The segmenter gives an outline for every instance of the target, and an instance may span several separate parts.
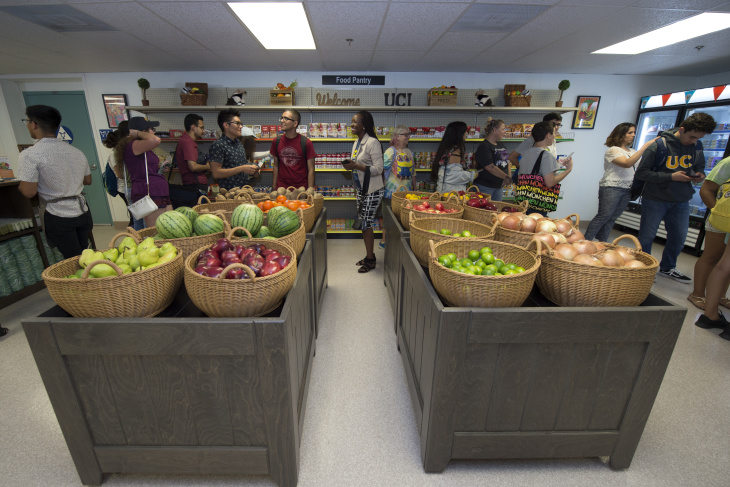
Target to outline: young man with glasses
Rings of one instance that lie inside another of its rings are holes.
[[[519,168],[519,160],[521,156],[527,152],[527,150],[535,145],[535,141],[533,137],[529,136],[522,142],[518,146],[515,150],[510,153],[508,159],[514,168]],[[556,137],[559,130],[562,125],[562,116],[555,112],[550,112],[543,117],[543,122],[549,122],[552,124]],[[557,147],[554,139],[552,143],[545,148],[553,157],[557,159]],[[513,173],[513,181],[517,177],[518,172],[516,169]]]
[[[250,176],[258,177],[259,167],[255,164],[248,164],[244,147],[238,138],[241,134],[242,124],[239,111],[231,108],[219,112],[217,121],[222,133],[221,137],[212,144],[209,153],[209,162],[212,174],[218,181],[219,187],[229,189],[249,184]]]
[[[88,236],[94,224],[85,198],[82,194],[84,185],[91,185],[92,178],[86,157],[80,150],[57,138],[62,117],[58,110],[50,106],[34,105],[27,108],[25,122],[31,137],[37,140],[36,144],[20,153],[19,161],[19,190],[26,198],[40,197],[46,236],[50,245],[58,248],[66,259],[79,255],[89,244]]]
[[[296,188],[305,187],[303,188],[315,187],[315,162],[316,154],[312,142],[306,137],[296,132],[301,118],[298,111],[291,109],[284,111],[279,120],[283,135],[278,135],[272,142],[270,153],[273,157],[273,189],[292,186]]]

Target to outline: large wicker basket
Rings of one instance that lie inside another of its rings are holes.
[[[296,277],[296,254],[292,248],[285,244],[276,240],[255,238],[245,241],[250,245],[257,243],[276,250],[282,255],[291,257],[291,263],[278,273],[264,277],[253,277],[242,280],[225,279],[224,275],[230,268],[243,267],[252,276],[250,269],[242,264],[231,264],[220,278],[212,278],[199,275],[193,271],[199,254],[209,246],[204,246],[191,253],[185,260],[184,271],[184,279],[187,292],[193,303],[209,317],[252,317],[265,315],[277,308],[292,287]]]
[[[306,193],[301,193],[298,197],[299,201],[304,194],[306,197],[306,202],[311,206],[305,209],[301,208],[304,218],[304,222],[307,234],[311,232],[318,216],[317,210],[314,205],[314,201],[312,196]]]
[[[646,299],[650,292],[659,264],[655,258],[642,251],[639,241],[632,235],[624,235],[605,245],[608,249],[615,249],[621,239],[631,239],[637,251],[636,258],[648,267],[642,268],[610,267],[600,267],[554,258],[554,251],[549,249],[547,255],[543,257],[542,264],[537,277],[537,284],[542,294],[552,302],[561,306],[580,307],[603,307],[638,306]]]
[[[79,269],[79,256],[64,260],[48,267],[43,271],[42,276],[53,300],[68,313],[75,317],[93,318],[150,317],[157,315],[170,305],[182,281],[183,256],[178,247],[178,255],[173,260],[144,270],[122,275],[122,271],[112,262],[105,260],[95,261],[88,264],[82,278],[78,279],[65,278]],[[98,263],[104,263],[110,265],[117,270],[118,276],[99,278],[87,278],[89,270]],[[116,238],[125,234],[119,234],[112,239],[111,248]],[[139,244],[139,237],[131,235]],[[157,247],[161,246],[163,242],[156,242]]]
[[[526,246],[535,234],[534,232],[525,232],[508,229],[501,226],[497,226],[494,237],[496,240],[515,244],[522,247]],[[574,229],[579,229],[579,216],[576,214],[571,214],[564,218],[572,222],[572,218],[575,217],[575,222],[573,225]],[[551,220],[557,220],[556,218]]]
[[[320,193],[315,193],[313,196],[313,206],[315,209],[315,220],[319,217],[321,213],[324,206],[324,196]]]
[[[297,212],[300,222],[300,226],[295,231],[288,235],[276,239],[277,241],[282,242],[291,247],[295,252],[298,258],[299,257],[306,243],[306,232],[301,208],[297,210]],[[248,230],[242,227],[234,227],[228,232],[227,237],[231,241],[244,239],[246,237],[239,237],[234,234],[241,229],[246,235],[249,240],[252,236]]]
[[[245,195],[250,199],[252,203],[256,203],[270,199],[269,193],[264,193],[256,192],[250,185],[246,185],[241,188],[245,191]]]
[[[513,91],[519,91],[520,93],[524,91],[527,85],[521,84],[506,84],[504,90],[505,106],[510,107],[530,107],[532,95],[524,96],[520,95],[516,96],[512,96],[507,94]]]
[[[443,213],[429,213],[425,211],[421,211],[413,210],[411,203],[405,202],[401,209],[400,216],[400,220],[402,225],[405,230],[410,230],[411,217],[410,214],[412,213],[416,219],[433,218],[442,218],[463,219],[464,209],[456,196],[452,195],[447,201],[442,201],[444,208],[452,209],[456,209],[457,211],[453,213],[441,214]]]
[[[188,257],[192,251],[202,246],[211,244],[224,237],[230,228],[230,224],[223,217],[224,225],[224,231],[211,234],[184,238],[170,239],[161,239],[156,241],[162,244],[166,242],[172,243],[182,253],[184,258]],[[151,227],[136,231],[132,227],[128,227],[126,231],[133,235],[140,240],[148,237],[152,237],[158,233],[156,227]]]
[[[181,106],[203,106],[207,105],[208,91],[208,87],[207,83],[196,83],[186,82],[185,85],[186,88],[196,88],[200,89],[204,93],[196,94],[180,94],[181,102]]]
[[[406,187],[402,185],[394,193],[393,191],[391,198],[391,209],[396,217],[400,219],[402,205],[406,199],[406,195],[410,194],[417,195],[422,198],[427,197],[425,198],[431,201],[440,201],[441,197],[440,193],[434,192],[399,190]]]
[[[539,241],[534,241],[529,247],[536,247],[536,252],[511,244],[484,239],[468,239],[459,238],[445,240],[436,244],[430,243],[429,272],[434,288],[448,306],[467,307],[520,307],[527,298],[534,284],[541,261],[540,255],[541,245]],[[463,258],[469,251],[485,246],[492,248],[493,254],[507,263],[513,263],[526,269],[522,273],[500,276],[488,276],[464,274],[450,269],[438,263],[438,256],[452,252]]]
[[[497,207],[496,211],[480,208],[475,208],[468,205],[468,204],[464,206],[464,212],[463,219],[466,220],[478,222],[483,224],[490,225],[494,216],[498,212],[502,212],[506,208],[512,208],[517,210],[520,212],[526,212],[529,204],[528,201],[524,201],[520,204],[516,204],[499,201],[491,201],[491,198],[487,194],[487,198]],[[479,189],[477,186],[471,185],[466,192],[468,195],[472,188]]]
[[[446,218],[425,218],[421,219],[413,219],[410,223],[410,244],[413,252],[422,267],[428,267],[429,241],[437,243],[447,239],[456,238],[464,238],[471,241],[475,238],[492,239],[497,222],[496,217],[491,227],[477,222],[460,219]],[[462,233],[466,230],[470,231],[473,237],[452,237],[453,234]],[[442,229],[446,229],[450,231],[450,235],[443,235],[439,233]]]

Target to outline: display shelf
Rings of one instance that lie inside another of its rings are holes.
[[[374,112],[456,112],[479,113],[503,112],[538,113],[551,112],[562,113],[579,111],[579,107],[556,107],[552,106],[538,107],[508,107],[500,106],[482,107],[450,106],[446,107],[426,106],[311,106],[296,105],[290,107],[299,111],[322,112],[351,112],[363,110]],[[172,112],[189,112],[193,111],[204,112],[219,111],[234,108],[242,112],[254,112],[258,111],[279,112],[286,110],[287,106],[270,106],[264,105],[254,106],[250,105],[238,106],[181,106],[128,106],[127,109],[145,113]]]
[[[356,200],[357,198],[353,196],[354,197],[331,197],[325,196],[324,199],[326,201],[349,201]]]
[[[314,143],[350,142],[354,142],[358,139],[352,137],[342,138],[317,138],[307,137]],[[427,142],[440,142],[441,138],[410,138],[408,142]],[[525,138],[506,138],[499,141],[501,142],[521,142],[525,140]],[[206,138],[204,139],[198,139],[194,142],[201,143],[214,142],[219,139],[211,138]],[[179,142],[180,138],[160,138],[161,143],[168,142]],[[466,139],[466,142],[477,143],[483,142],[484,138],[473,138],[469,139]],[[555,142],[571,142],[575,139],[569,138],[558,138]],[[257,142],[272,142],[274,138],[257,138]],[[389,137],[378,137],[379,142],[390,142],[391,138]]]
[[[723,152],[727,149],[724,147],[722,148],[714,148],[710,149],[706,148],[703,148],[704,151],[719,152]]]
[[[32,234],[37,230],[33,227],[22,230],[8,233],[0,236],[0,242],[23,236],[28,234]]]

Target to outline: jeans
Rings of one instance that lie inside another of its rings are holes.
[[[480,184],[475,184],[484,195],[490,195],[492,201],[502,201],[502,196],[503,192],[501,187],[495,188],[484,186]]]
[[[660,263],[660,270],[669,270],[676,267],[676,260],[684,245],[688,230],[690,210],[688,202],[666,202],[642,198],[640,227],[638,239],[644,252],[651,253],[651,247],[661,221],[664,221],[667,237],[665,246]]]
[[[630,199],[630,188],[608,187],[599,187],[599,204],[597,213],[587,228],[585,235],[585,239],[590,241],[596,238],[601,242],[607,242],[612,228],[616,220],[623,212],[626,208]]]
[[[56,216],[46,211],[44,214],[44,222],[46,237],[50,245],[57,247],[65,259],[71,258],[80,255],[82,251],[88,247],[89,243],[89,234],[93,227],[93,223],[90,210],[78,217],[68,218]]]

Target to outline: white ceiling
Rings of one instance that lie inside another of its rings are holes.
[[[730,29],[635,56],[589,54],[595,50],[702,12],[730,12],[730,2],[717,0],[497,0],[474,1],[446,0],[337,1],[304,0],[317,46],[317,51],[266,51],[230,11],[223,0],[123,1],[113,0],[0,0],[0,7],[27,5],[68,5],[118,29],[114,31],[60,33],[0,11],[0,74],[167,71],[302,71],[357,72],[383,71],[418,72],[520,72],[533,73],[638,74],[701,76],[730,71]],[[455,22],[474,4],[486,4],[546,6],[545,10],[526,24],[510,32],[494,32],[502,29],[486,27],[485,32],[453,32]]]

